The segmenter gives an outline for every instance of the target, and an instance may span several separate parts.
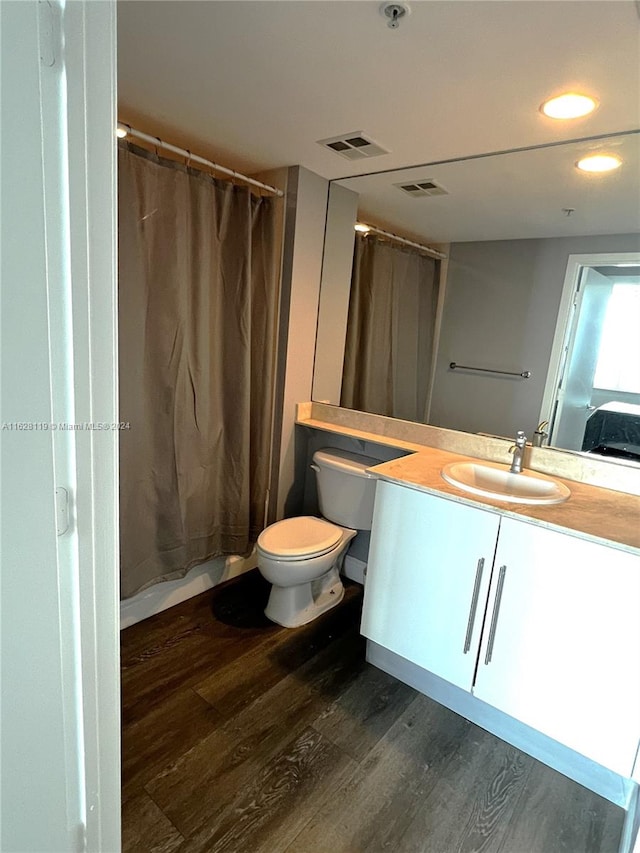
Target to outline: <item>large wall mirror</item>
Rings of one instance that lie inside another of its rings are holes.
[[[638,131],[428,164],[334,181],[331,186],[323,267],[313,400],[464,431],[511,437],[519,428],[531,435],[540,421],[550,421],[551,444],[565,449],[596,452],[636,464],[640,457],[640,137]],[[599,152],[616,155],[623,165],[605,174],[583,172],[575,166],[584,156]],[[375,232],[355,235],[356,221],[437,250],[433,255]]]

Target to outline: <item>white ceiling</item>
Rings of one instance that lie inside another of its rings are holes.
[[[607,138],[606,150],[623,158],[623,167],[607,175],[588,175],[575,168],[575,163],[584,156],[601,148],[601,142],[568,143],[547,149],[535,149],[449,163],[341,180],[340,184],[359,193],[359,219],[414,239],[427,240],[433,244],[484,240],[559,237],[640,232],[640,134]],[[447,191],[446,195],[411,198],[400,190],[396,183],[433,179]]]
[[[118,55],[119,119],[247,173],[298,163],[329,179],[490,152],[640,128],[640,21],[634,0],[412,0],[411,13],[396,30],[388,28],[377,3],[366,0],[159,0],[121,0],[118,5]],[[574,89],[597,96],[601,105],[590,117],[560,123],[542,116],[537,107],[552,94]],[[318,145],[317,140],[353,131],[362,131],[390,152],[381,156],[352,163]],[[640,171],[637,135],[624,143],[630,157],[616,179],[618,187],[627,186],[627,205],[634,231],[640,217],[635,190]],[[575,186],[575,170],[567,170],[566,203],[562,191],[564,173],[553,166],[555,196],[529,217],[558,216],[558,205],[581,208],[569,198]],[[521,188],[499,171],[500,196],[494,200],[493,209],[504,208],[508,222],[515,208],[526,208]],[[402,228],[414,235],[451,240],[450,232],[436,233],[424,218],[410,213]],[[389,214],[388,199],[370,204],[367,212],[386,224],[403,221],[401,216]],[[531,171],[524,182],[536,188],[536,177]],[[388,185],[403,179],[388,175]],[[443,183],[456,183],[450,172]],[[475,181],[476,169],[466,177]]]

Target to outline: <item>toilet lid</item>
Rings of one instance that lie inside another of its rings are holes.
[[[296,517],[277,522],[265,529],[258,537],[258,546],[264,551],[277,556],[286,557],[306,556],[320,554],[328,551],[338,543],[343,534],[343,530],[330,522],[313,517]]]

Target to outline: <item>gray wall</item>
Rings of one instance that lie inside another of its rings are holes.
[[[451,244],[445,302],[433,393],[430,422],[434,425],[460,430],[510,436],[522,428],[530,435],[538,423],[560,301],[569,255],[636,251],[640,248],[638,234],[569,238],[560,238]],[[530,370],[533,376],[529,380],[448,369],[451,361],[462,364],[512,371]]]
[[[329,185],[327,180],[302,167],[292,167],[289,171],[287,190],[282,268],[281,333],[286,336],[286,350],[278,370],[282,384],[278,394],[282,402],[280,423],[276,423],[276,445],[274,462],[277,473],[277,518],[294,515],[302,497],[302,485],[296,476],[298,466],[294,427],[296,403],[311,400],[326,212]]]

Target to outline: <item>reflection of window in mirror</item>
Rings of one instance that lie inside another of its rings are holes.
[[[640,394],[640,279],[636,283],[629,281],[615,283],[607,305],[594,382],[594,388],[631,394]]]

